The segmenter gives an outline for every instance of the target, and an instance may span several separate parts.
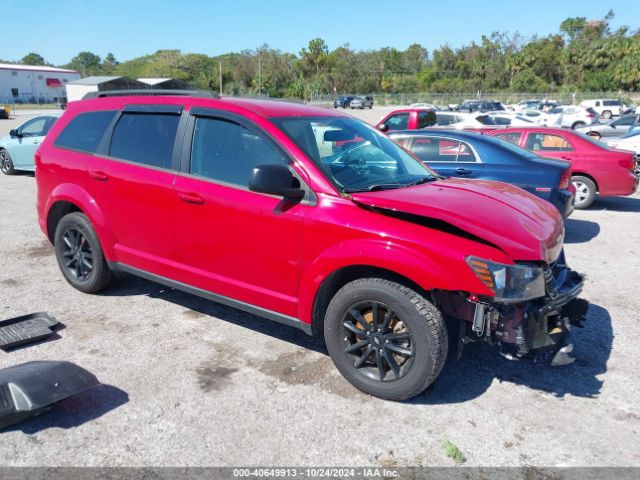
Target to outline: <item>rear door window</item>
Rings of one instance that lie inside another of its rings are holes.
[[[414,138],[410,151],[425,163],[438,162],[444,163],[459,162],[469,163],[477,161],[476,155],[471,147],[467,143],[456,140],[436,137],[421,137]]]
[[[120,159],[160,168],[170,168],[174,145],[180,116],[175,114],[145,113],[132,113],[124,112],[118,121],[113,132],[109,152],[110,156]]]
[[[89,153],[95,153],[99,145],[114,117],[117,112],[113,111],[97,111],[93,112],[82,113],[73,118],[58,136],[54,143],[55,146]]]
[[[564,138],[558,135],[538,133],[530,133],[527,139],[526,148],[533,151],[573,151],[571,144]]]

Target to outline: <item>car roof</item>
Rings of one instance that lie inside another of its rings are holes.
[[[120,109],[127,105],[135,104],[156,105],[182,105],[188,108],[196,106],[215,109],[230,110],[239,110],[252,113],[265,118],[315,116],[348,117],[348,115],[331,109],[299,103],[271,99],[232,97],[213,98],[172,95],[159,95],[153,96],[134,95],[130,96],[117,96],[82,100],[69,103],[68,109],[82,111],[113,109]]]
[[[389,136],[398,136],[402,135],[413,136],[436,135],[448,135],[456,138],[473,140],[474,139],[482,139],[484,135],[481,133],[467,131],[463,130],[435,128],[430,127],[425,129],[413,130],[398,130],[388,133]]]

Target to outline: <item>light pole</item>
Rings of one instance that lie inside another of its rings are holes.
[[[262,86],[262,81],[261,74],[262,76],[261,59],[261,48],[259,51],[258,67],[259,69],[259,96],[263,95],[262,94],[261,92]]]
[[[219,93],[221,97],[222,95],[223,90],[222,79],[222,63],[223,62],[219,61]]]

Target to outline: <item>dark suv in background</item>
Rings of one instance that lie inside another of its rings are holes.
[[[481,112],[490,111],[502,111],[506,110],[502,103],[497,101],[487,101],[473,100],[469,100],[462,103],[455,108],[456,111],[474,112],[477,111]]]
[[[333,104],[334,108],[346,108],[350,106],[350,104],[354,97],[352,96],[341,96],[336,99],[335,99]]]

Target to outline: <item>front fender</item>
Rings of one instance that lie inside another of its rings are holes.
[[[115,244],[115,238],[106,221],[104,214],[94,199],[83,189],[76,184],[64,183],[56,186],[49,196],[45,210],[47,214],[40,219],[42,230],[51,238],[55,232],[48,232],[47,220],[53,206],[57,203],[62,201],[71,203],[80,209],[90,220],[96,232],[106,259],[111,261],[114,257],[113,245]]]
[[[300,284],[299,305],[298,315],[303,322],[311,323],[312,319],[314,299],[323,281],[331,274],[345,267],[364,266],[385,269],[407,278],[426,290],[439,289],[453,289],[456,284],[454,277],[456,269],[446,270],[440,267],[434,259],[428,257],[405,246],[381,239],[366,239],[364,240],[352,240],[334,244],[315,258],[313,262],[304,269]]]

